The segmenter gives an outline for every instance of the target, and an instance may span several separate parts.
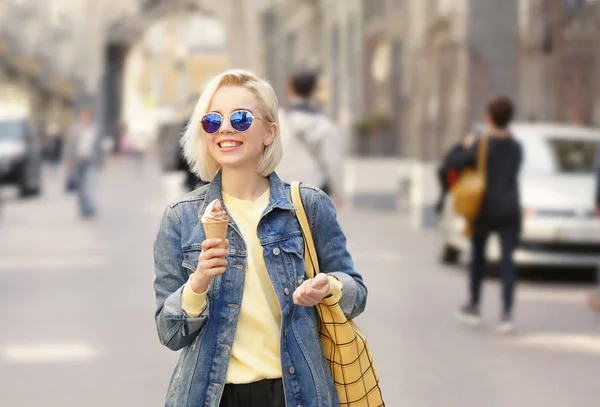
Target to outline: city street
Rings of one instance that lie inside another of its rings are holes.
[[[123,158],[112,158],[99,177],[99,216],[92,221],[77,218],[76,197],[63,192],[64,174],[46,170],[44,194],[39,198],[19,200],[12,189],[0,190],[4,201],[0,210],[0,338],[0,407],[58,406],[115,407],[147,407],[163,405],[164,394],[178,355],[159,344],[154,324],[154,309],[152,244],[165,206],[179,194],[178,176],[161,174],[149,156],[142,164]],[[371,342],[385,397],[388,407],[484,406],[489,407],[582,407],[599,405],[598,376],[600,369],[600,315],[585,307],[586,294],[593,288],[589,283],[573,284],[527,281],[518,287],[516,323],[519,331],[507,337],[494,331],[499,312],[500,289],[494,280],[486,282],[483,327],[476,329],[464,327],[454,320],[453,311],[464,300],[466,289],[464,269],[438,265],[436,234],[431,230],[415,230],[405,215],[394,212],[379,212],[346,207],[339,213],[357,266],[369,288],[367,311],[357,320]]]

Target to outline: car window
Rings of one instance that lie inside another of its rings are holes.
[[[523,147],[524,157],[521,171],[525,174],[543,175],[560,174],[570,174],[593,173],[596,165],[596,153],[599,147],[598,142],[590,140],[584,140],[572,138],[566,138],[554,137],[550,138],[538,137],[517,136]]]
[[[26,136],[26,129],[24,121],[0,121],[0,141],[13,140],[24,140]]]
[[[548,143],[555,158],[556,168],[557,172],[564,173],[594,173],[596,152],[598,148],[598,143],[593,141],[584,140],[549,139]]]

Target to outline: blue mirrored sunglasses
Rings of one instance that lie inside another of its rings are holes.
[[[254,116],[249,110],[238,110],[231,113],[228,117],[232,128],[238,132],[246,132],[251,126],[254,119],[262,120],[268,122],[267,120]],[[225,117],[216,112],[209,112],[201,118],[202,129],[209,134],[214,134],[219,130]]]

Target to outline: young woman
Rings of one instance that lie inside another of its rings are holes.
[[[281,181],[274,171],[282,155],[278,124],[278,104],[272,86],[248,72],[236,70],[222,73],[209,83],[198,102],[183,139],[186,158],[200,178],[213,181],[167,207],[154,246],[155,272],[156,320],[160,341],[171,350],[183,350],[170,382],[166,402],[166,406],[331,407],[339,404],[336,391],[321,347],[314,307],[327,296],[336,296],[347,317],[354,318],[365,309],[367,290],[346,248],[346,239],[337,221],[334,206],[328,197],[317,188],[303,186],[301,190],[323,273],[308,281],[304,273],[304,243],[291,200],[289,184]],[[216,200],[221,201],[229,219],[226,242],[206,238],[200,219],[209,205]]]
[[[488,237],[493,233],[498,233],[502,248],[500,271],[502,282],[502,299],[503,305],[500,317],[499,330],[507,333],[513,331],[513,310],[515,286],[517,281],[517,268],[513,259],[513,254],[518,245],[521,228],[521,210],[519,192],[518,175],[523,157],[521,145],[512,136],[509,130],[509,126],[512,120],[514,109],[512,102],[505,97],[497,97],[489,102],[487,109],[487,130],[486,135],[488,144],[486,174],[486,188],[480,213],[474,225],[474,232],[471,238],[472,256],[469,277],[469,301],[459,309],[458,317],[471,324],[480,324],[480,300],[485,264],[485,253]],[[465,141],[465,150],[452,158],[451,165],[461,168],[477,166],[479,143],[473,139]]]

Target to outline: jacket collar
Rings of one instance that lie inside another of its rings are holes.
[[[274,208],[277,208],[285,210],[291,210],[296,209],[292,203],[289,188],[286,187],[287,184],[282,181],[274,171],[268,177],[270,185],[270,199],[265,214],[269,212]],[[201,207],[198,216],[201,217],[209,203],[216,199],[222,200],[222,174],[220,170],[209,185],[205,197],[204,202]]]

